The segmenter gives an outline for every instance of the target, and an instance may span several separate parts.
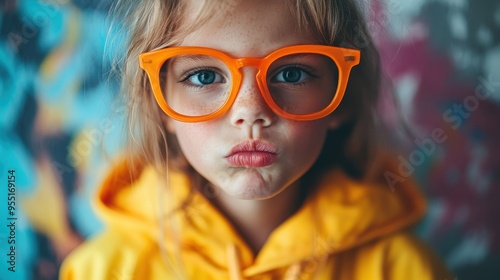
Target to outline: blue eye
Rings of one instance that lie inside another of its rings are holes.
[[[303,70],[297,67],[288,67],[278,72],[280,73],[277,73],[273,80],[278,81],[276,82],[293,83],[300,83],[305,81],[310,75],[308,74]]]
[[[202,86],[209,85],[215,83],[220,83],[224,82],[224,81],[223,77],[219,74],[211,70],[199,70],[194,73],[189,75],[185,80],[189,81],[192,84],[198,86]]]

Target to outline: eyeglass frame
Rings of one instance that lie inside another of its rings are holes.
[[[156,101],[165,114],[176,120],[183,122],[202,122],[218,118],[230,109],[237,97],[242,81],[242,74],[238,69],[248,66],[255,66],[258,70],[255,76],[260,93],[266,103],[274,113],[284,118],[299,121],[307,121],[316,120],[328,116],[339,106],[345,93],[352,68],[360,63],[360,50],[324,45],[292,45],[275,50],[262,58],[252,57],[236,58],[219,50],[205,47],[186,46],[170,47],[143,53],[139,55],[139,65],[147,74]],[[214,112],[200,116],[191,116],[178,113],[169,106],[164,97],[160,84],[160,71],[165,61],[177,55],[190,55],[190,54],[211,56],[220,60],[227,66],[230,72],[232,81],[231,92],[223,105]],[[279,107],[273,99],[267,85],[267,72],[272,64],[277,60],[285,56],[303,53],[324,55],[332,59],[338,68],[338,84],[336,92],[331,102],[322,110],[314,113],[302,114],[296,114],[290,113]]]

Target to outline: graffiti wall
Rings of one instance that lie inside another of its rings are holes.
[[[60,262],[72,249],[101,229],[101,224],[91,208],[91,197],[109,167],[109,159],[119,152],[124,134],[123,115],[126,105],[119,101],[118,81],[109,71],[118,48],[110,43],[109,1],[59,0],[4,0],[0,6],[0,146],[0,279],[57,279]],[[423,0],[411,1],[385,0],[364,2],[371,30],[380,49],[384,71],[390,79],[403,116],[413,133],[405,151],[396,156],[406,167],[404,176],[415,176],[428,200],[429,211],[415,231],[436,250],[459,279],[499,279],[500,248],[500,134],[500,2],[493,0]]]

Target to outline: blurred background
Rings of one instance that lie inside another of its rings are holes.
[[[118,152],[122,143],[124,103],[115,98],[118,94],[118,80],[109,75],[110,65],[119,48],[109,44],[109,28],[108,11],[112,1],[82,0],[2,0],[0,9],[0,179],[0,279],[41,280],[57,279],[59,266],[63,258],[76,246],[100,230],[102,226],[90,205],[91,197],[107,170],[109,159]],[[385,73],[391,78],[404,117],[417,135],[407,143],[406,151],[398,155],[400,162],[406,162],[428,199],[428,213],[416,229],[416,233],[436,250],[459,279],[500,279],[500,8],[500,2],[496,0],[471,1],[467,0],[365,0],[370,29],[380,49]],[[15,272],[9,271],[9,238],[12,234],[8,226],[8,217],[15,217]],[[15,170],[15,209],[12,214],[8,208],[8,180],[9,170]]]

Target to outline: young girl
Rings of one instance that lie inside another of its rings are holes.
[[[98,192],[97,209],[108,224],[105,231],[76,250],[64,261],[60,279],[451,279],[439,261],[420,243],[404,230],[422,216],[425,204],[414,185],[407,178],[392,192],[382,174],[395,168],[390,158],[379,151],[373,114],[379,90],[379,60],[359,9],[354,0],[304,0],[246,1],[153,0],[136,2],[130,21],[130,39],[124,74],[124,88],[130,99],[129,119],[132,148],[128,151],[133,159],[117,164]]]

